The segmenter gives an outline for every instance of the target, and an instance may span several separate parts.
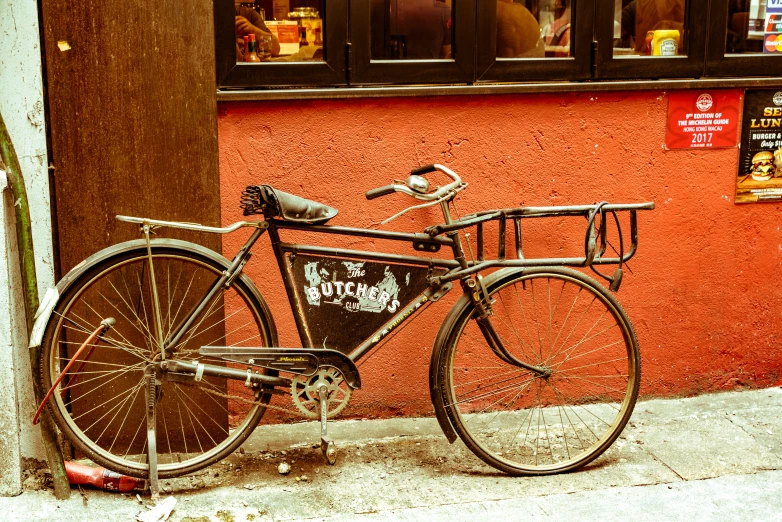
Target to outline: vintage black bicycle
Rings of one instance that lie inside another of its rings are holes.
[[[637,211],[655,208],[653,203],[538,207],[486,210],[453,219],[451,202],[467,186],[454,171],[438,164],[414,169],[406,181],[368,191],[368,200],[399,192],[424,202],[408,209],[439,204],[445,221],[416,234],[325,225],[337,210],[263,185],[246,187],[241,202],[245,214],[262,217],[221,228],[120,216],[118,220],[139,225],[144,238],[108,247],[85,260],[46,293],[36,317],[30,345],[42,345],[42,381],[55,422],[77,450],[104,467],[136,477],[148,477],[156,494],[158,479],[190,473],[214,463],[238,448],[277,400],[291,400],[298,414],[321,421],[322,451],[331,464],[336,458],[336,448],[328,433],[327,421],[344,410],[361,381],[356,363],[427,306],[441,299],[457,283],[463,291],[440,327],[430,360],[430,394],[437,420],[450,443],[460,437],[471,451],[490,465],[512,475],[559,473],[573,470],[595,459],[616,440],[631,415],[638,394],[641,360],[632,324],[611,292],[586,275],[565,266],[619,265],[612,276],[599,274],[618,290],[624,265],[637,249]],[[265,300],[243,270],[258,239],[268,233],[303,346],[279,348],[275,324]],[[522,221],[557,216],[585,216],[584,257],[527,259],[522,248]],[[279,234],[289,230],[406,242],[420,255],[405,255],[288,243]],[[200,245],[172,239],[151,239],[150,232],[163,226],[223,234],[248,226],[253,233],[231,261]],[[449,183],[432,190],[425,175],[437,171],[450,177]],[[618,212],[629,212],[630,245],[626,252]],[[447,258],[432,256],[444,247],[453,253]],[[497,231],[490,242],[484,235],[490,228]],[[489,242],[497,252],[488,256]]]

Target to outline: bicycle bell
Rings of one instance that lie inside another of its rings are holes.
[[[429,191],[429,183],[426,179],[421,176],[417,175],[410,175],[406,181],[407,186],[412,190],[417,193],[424,194]]]

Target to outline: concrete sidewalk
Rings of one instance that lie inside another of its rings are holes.
[[[382,421],[347,421],[332,424],[340,452],[336,466],[325,465],[317,446],[319,430],[315,423],[259,428],[240,453],[194,476],[163,481],[164,489],[178,500],[170,521],[362,520],[373,521],[444,520],[601,520],[726,520],[782,520],[782,389],[772,389],[718,394],[678,400],[641,401],[623,435],[601,458],[576,473],[546,477],[514,478],[497,473],[470,454],[461,442],[449,445],[433,419],[406,419]],[[15,498],[0,498],[0,510],[8,520],[132,520],[143,507],[134,496],[84,490],[66,502],[56,502],[49,491],[29,491]],[[286,477],[276,472],[279,462],[288,461],[294,470]]]

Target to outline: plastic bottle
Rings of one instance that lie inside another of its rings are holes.
[[[261,61],[256,52],[257,46],[256,40],[256,36],[254,33],[249,35],[248,48],[248,56],[246,60],[248,62],[259,62]]]
[[[680,34],[678,30],[655,30],[652,41],[652,56],[676,56],[678,52],[680,38]]]
[[[142,491],[147,489],[147,481],[144,479],[140,479],[124,475],[114,472],[102,467],[93,467],[81,464],[71,461],[65,461],[66,474],[70,484],[91,485],[97,488],[110,491],[129,492],[136,490]]]

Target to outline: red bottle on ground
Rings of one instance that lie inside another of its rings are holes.
[[[114,472],[102,467],[91,467],[71,461],[65,461],[66,473],[70,484],[91,485],[97,488],[110,491],[129,492],[136,490],[144,491],[147,486],[145,479],[140,479],[124,475]]]

